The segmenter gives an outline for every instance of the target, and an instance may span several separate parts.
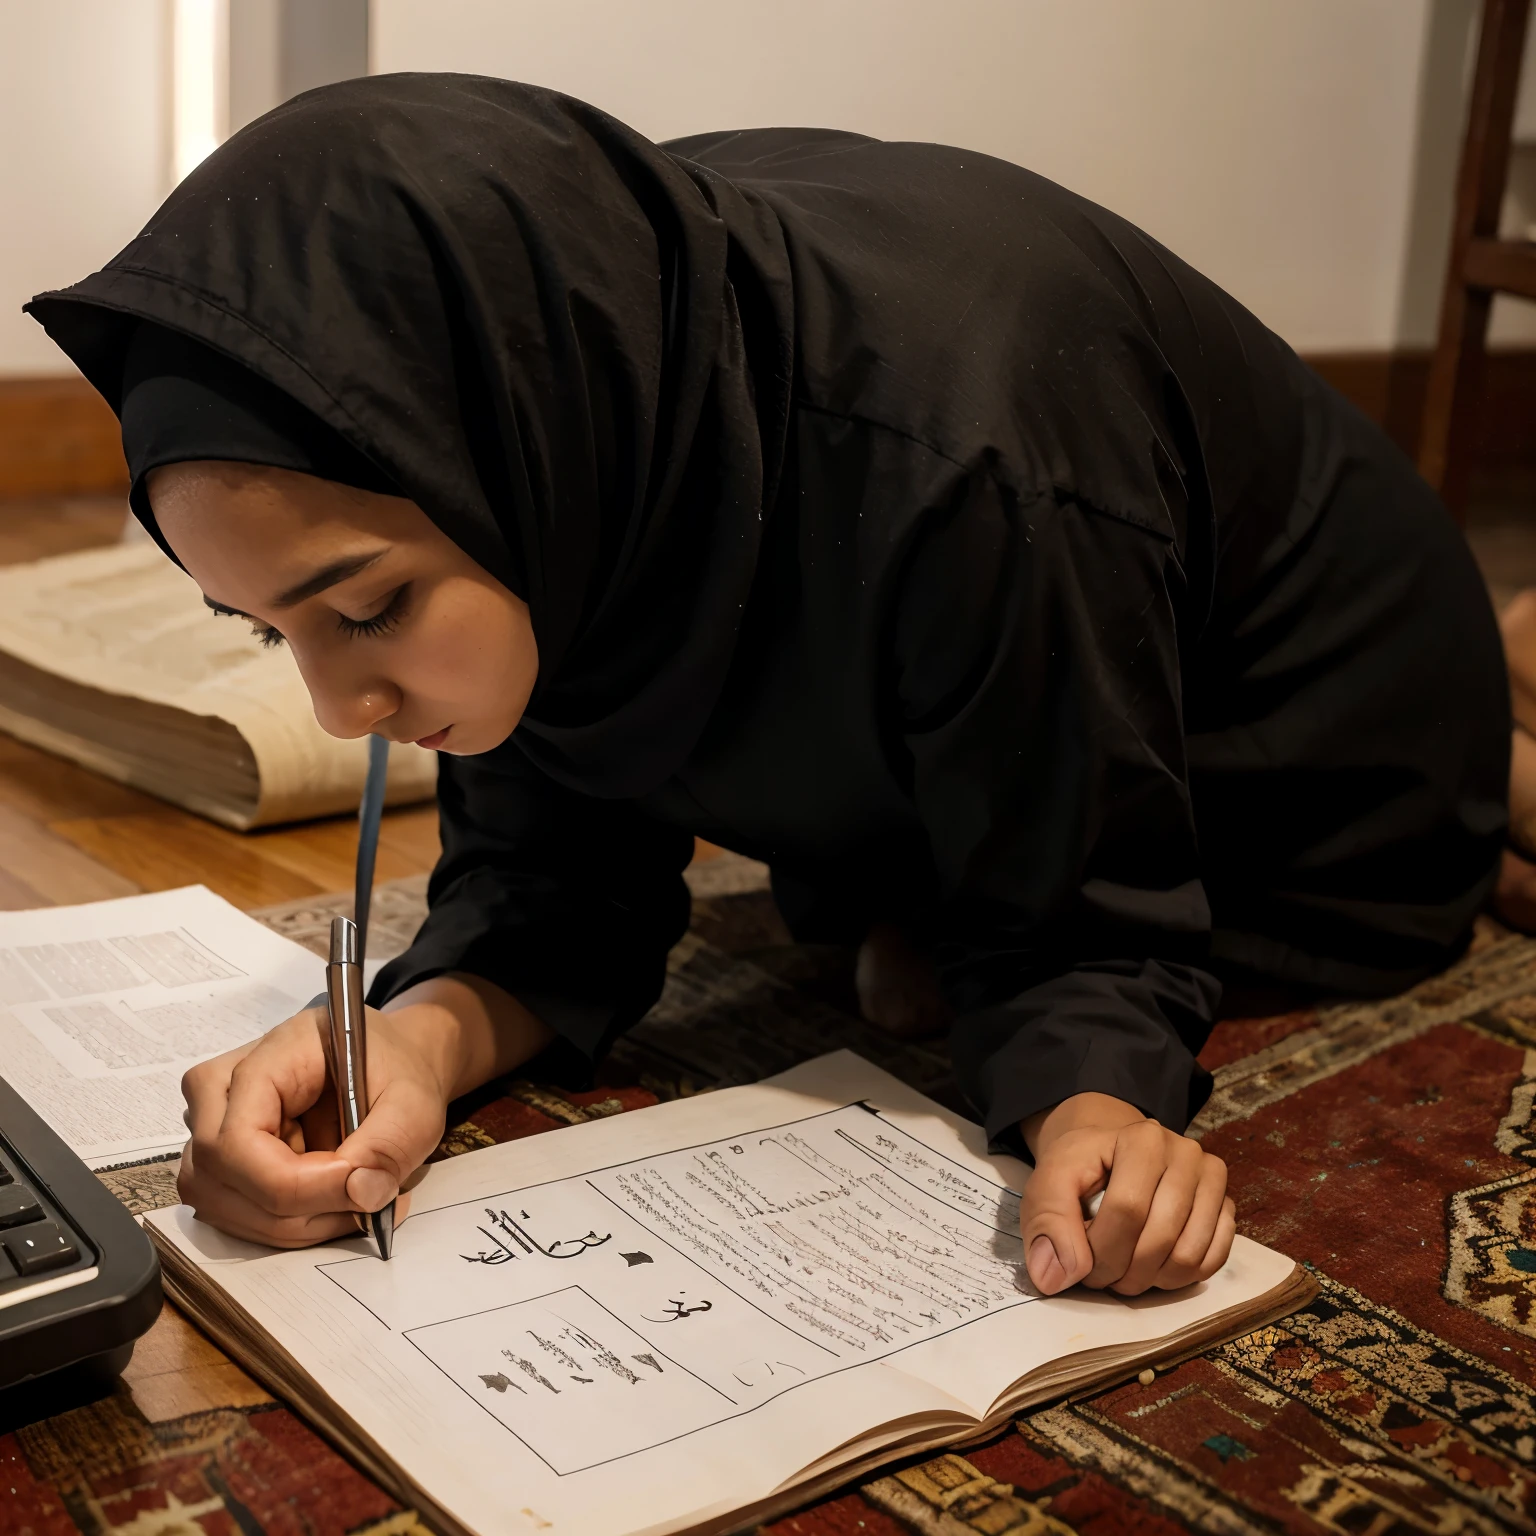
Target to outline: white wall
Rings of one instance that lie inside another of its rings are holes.
[[[167,191],[166,41],[162,0],[0,0],[0,374],[68,374],[74,369],[19,306],[38,291],[76,281],[109,259],[137,233]]]
[[[375,69],[463,69],[545,83],[598,104],[653,137],[731,126],[807,123],[958,144],[1021,162],[1127,215],[1221,283],[1302,351],[1350,350],[1429,340],[1424,316],[1402,316],[1404,247],[1415,190],[1415,132],[1430,0],[876,0],[373,0],[372,64]]]
[[[372,67],[463,69],[538,81],[595,101],[654,137],[732,125],[808,121],[891,136],[941,139],[1013,158],[1119,210],[1221,282],[1302,350],[1318,352],[1423,344],[1432,340],[1458,139],[1465,56],[1477,0],[781,0],[372,0]],[[168,186],[167,9],[162,0],[0,0],[0,375],[69,371],[19,304],[40,288],[70,282],[111,257],[147,219]],[[1536,309],[1502,303],[1496,336],[1536,340]]]

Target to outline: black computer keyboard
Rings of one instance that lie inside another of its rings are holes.
[[[61,1280],[63,1276],[88,1273],[95,1268],[93,1251],[80,1235],[74,1231],[48,1196],[29,1181],[14,1153],[0,1139],[0,1307],[8,1295],[36,1289],[36,1282],[43,1276]]]
[[[88,1361],[119,1371],[131,1355],[133,1341],[152,1324],[161,1304],[158,1262],[149,1241],[135,1221],[86,1166],[5,1081],[0,1078],[0,1389]]]

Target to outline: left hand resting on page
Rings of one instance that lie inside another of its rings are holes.
[[[1021,1123],[1021,1128],[1036,1162],[1021,1203],[1021,1225],[1026,1264],[1032,1283],[1047,1296],[1079,1283],[1135,1296],[1150,1288],[1173,1289],[1210,1277],[1227,1261],[1235,1230],[1235,1207],[1226,1194],[1226,1165],[1187,1137],[1168,1130],[1127,1103],[1100,1093],[1077,1094]],[[1102,1189],[1104,1197],[1095,1218],[1084,1220],[1083,1202]]]

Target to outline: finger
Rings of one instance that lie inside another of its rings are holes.
[[[1114,1144],[1108,1186],[1089,1235],[1094,1261],[1084,1283],[1093,1288],[1105,1288],[1122,1278],[1130,1263],[1167,1163],[1165,1130],[1154,1121],[1142,1121],[1120,1130]]]
[[[357,1216],[347,1210],[300,1217],[279,1217],[258,1207],[245,1196],[199,1173],[190,1143],[182,1158],[177,1179],[178,1195],[199,1218],[234,1236],[270,1246],[295,1248],[359,1235]],[[412,1194],[405,1190],[396,1201],[395,1223],[396,1227],[409,1215]]]
[[[1079,1282],[1092,1269],[1093,1257],[1082,1213],[1082,1198],[1103,1181],[1103,1162],[1087,1148],[1078,1154],[1052,1151],[1041,1160],[1026,1184],[1020,1207],[1020,1224],[1026,1270],[1033,1285],[1044,1295],[1054,1295]]]
[[[1155,1191],[1148,1214],[1124,1273],[1110,1288],[1123,1295],[1137,1295],[1153,1285],[1184,1231],[1198,1195],[1205,1156],[1198,1144],[1182,1137],[1164,1135],[1164,1147],[1167,1163]],[[1211,1230],[1219,1210],[1219,1198],[1211,1207]],[[1210,1233],[1198,1251],[1203,1257]]]
[[[1193,1283],[1201,1277],[1201,1268],[1214,1240],[1217,1227],[1227,1204],[1226,1195],[1227,1171],[1224,1163],[1218,1157],[1202,1156],[1199,1181],[1184,1227],[1163,1264],[1151,1283],[1163,1289],[1173,1289]]]
[[[193,1198],[187,1201],[197,1218],[233,1236],[272,1247],[298,1248],[358,1235],[355,1216],[349,1212],[330,1212],[300,1216],[279,1216],[258,1206],[243,1194],[227,1186],[209,1186],[206,1180],[200,1187],[191,1191]]]
[[[330,1095],[323,1095],[321,1100],[300,1116],[297,1123],[302,1142],[295,1150],[320,1151],[333,1151],[339,1147],[342,1137],[334,1098]]]
[[[420,1166],[440,1142],[445,1125],[444,1107],[412,1078],[403,1076],[386,1081],[357,1131],[345,1138],[337,1152],[351,1167],[345,1186],[349,1198],[361,1211],[377,1211],[396,1198],[405,1179]]]
[[[186,1106],[182,1117],[191,1135],[208,1139],[216,1133],[225,1112],[230,1076],[235,1064],[256,1047],[254,1042],[249,1046],[214,1057],[196,1065],[183,1074],[180,1086]]]
[[[1221,1269],[1228,1260],[1235,1235],[1235,1204],[1230,1197],[1224,1200],[1222,1209],[1211,1244],[1196,1276],[1198,1280],[1208,1279]]]
[[[182,1203],[190,1205],[194,1203],[188,1198],[188,1191],[192,1188],[195,1175],[193,1143],[189,1140],[184,1147],[177,1166],[176,1181],[178,1196]]]
[[[326,1086],[325,1059],[315,1033],[304,1030],[277,1031],[234,1067],[231,1076],[227,1110],[215,1139],[198,1148],[203,1169],[219,1182],[241,1192],[257,1206],[278,1216],[308,1216],[351,1208],[344,1189],[349,1167],[331,1151],[297,1152],[281,1138],[285,1121],[295,1120],[314,1105]]]
[[[298,1219],[278,1218],[257,1208],[244,1196],[222,1184],[199,1167],[195,1147],[189,1142],[183,1151],[177,1173],[177,1195],[200,1219],[247,1240],[283,1246],[303,1246],[341,1231],[356,1220],[350,1216],[329,1224],[325,1216]]]

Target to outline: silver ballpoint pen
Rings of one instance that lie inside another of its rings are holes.
[[[342,1138],[354,1133],[368,1113],[366,1026],[363,979],[358,926],[350,919],[339,915],[332,920],[330,936],[330,960],[326,968],[326,993],[329,1017],[333,1068]],[[393,1200],[383,1209],[359,1218],[359,1224],[375,1238],[381,1259],[391,1258],[395,1208]]]

